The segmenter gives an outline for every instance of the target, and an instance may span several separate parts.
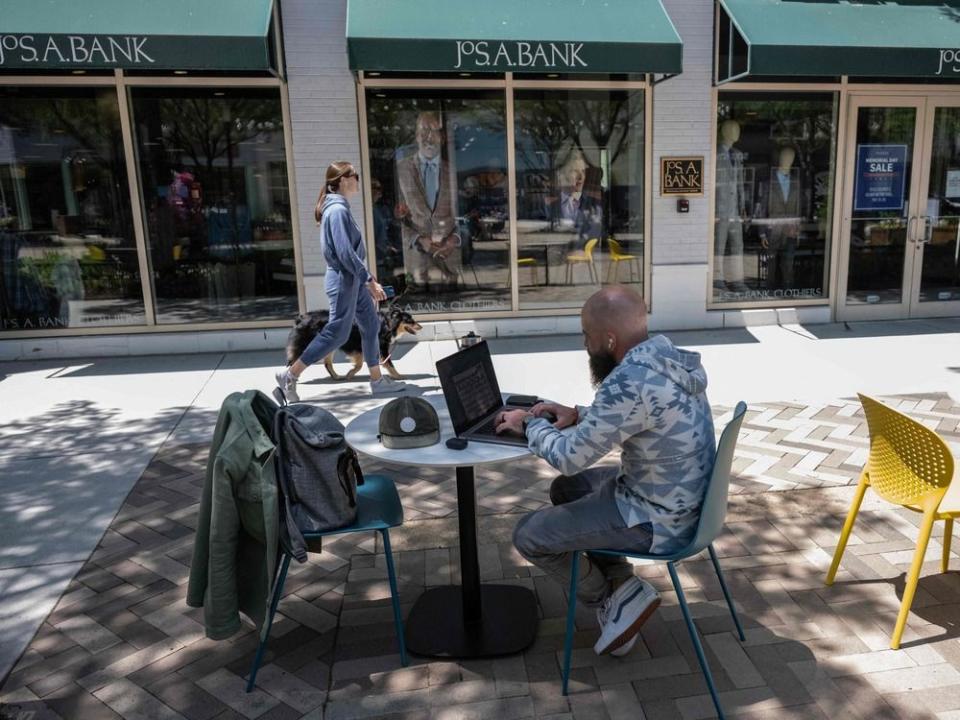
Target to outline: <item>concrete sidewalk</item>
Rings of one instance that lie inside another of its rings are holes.
[[[179,448],[192,448],[192,463],[201,462],[222,399],[231,391],[253,387],[269,391],[278,353],[250,353],[5,364],[0,367],[0,479],[4,500],[0,513],[0,678],[8,672],[74,576],[94,551],[127,495],[154,459],[151,473],[162,475],[164,464],[155,457],[159,448],[175,457]],[[670,334],[676,343],[701,351],[710,377],[710,401],[728,407],[741,398],[752,404],[796,402],[795,415],[854,396],[856,390],[886,396],[939,393],[944,398],[960,399],[960,320],[798,327],[777,327]],[[578,336],[491,340],[498,374],[504,389],[536,393],[569,403],[589,401],[593,394],[587,379],[587,362]],[[345,421],[374,404],[361,383],[331,383],[321,368],[309,375],[300,392],[331,404]],[[435,387],[434,361],[456,349],[451,341],[404,345],[394,358],[401,371],[426,388]],[[777,471],[764,472],[753,458],[743,456],[737,469],[745,476],[741,490],[808,488],[813,474],[793,473],[781,462]],[[852,474],[848,467],[832,484],[844,484]],[[123,532],[103,538],[103,543],[122,542]],[[429,514],[430,502],[415,511]]]

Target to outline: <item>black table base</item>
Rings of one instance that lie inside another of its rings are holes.
[[[462,586],[446,586],[427,590],[416,601],[406,622],[405,638],[407,649],[414,654],[433,657],[456,658],[492,657],[520,652],[533,642],[538,628],[538,612],[536,598],[528,588],[509,585],[480,585],[476,523],[476,498],[473,467],[456,467]]]
[[[416,602],[406,621],[406,646],[411,653],[423,656],[450,658],[480,658],[506,655],[521,652],[535,640],[538,623],[538,612],[535,596],[526,588],[508,585],[481,585],[482,618],[477,622],[469,623],[464,622],[462,586],[445,586],[428,590]]]

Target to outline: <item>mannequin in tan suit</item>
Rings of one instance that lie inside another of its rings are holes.
[[[396,167],[399,202],[399,216],[402,230],[403,256],[406,272],[413,276],[415,282],[426,287],[430,284],[431,270],[438,269],[441,283],[456,287],[460,275],[461,261],[460,241],[453,211],[453,201],[456,196],[448,160],[442,156],[443,128],[439,114],[431,112],[423,112],[417,117],[416,140],[418,151],[397,161]]]
[[[734,120],[727,120],[721,125],[716,160],[715,246],[714,288],[743,292],[748,289],[744,283],[743,246],[744,222],[747,210],[744,194],[744,154],[734,146],[741,136],[740,124]]]

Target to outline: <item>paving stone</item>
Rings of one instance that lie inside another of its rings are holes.
[[[220,715],[229,709],[225,704],[192,682],[184,682],[183,677],[175,673],[165,677],[148,687],[149,692],[157,697],[168,706],[180,713],[189,720],[209,720]]]
[[[783,707],[781,702],[769,688],[762,687],[728,691],[719,693],[721,705],[730,712],[734,713],[739,710],[762,711],[772,711],[779,712]],[[715,717],[715,709],[712,698],[707,694],[678,699],[676,703],[684,720],[698,720]]]
[[[197,680],[197,685],[243,716],[252,720],[260,717],[273,708],[280,704],[280,700],[256,688],[250,693],[245,693],[245,680],[225,670],[221,669],[207,676]]]
[[[59,689],[48,697],[44,698],[44,703],[65,720],[79,719],[86,720],[122,720],[123,716],[119,714],[93,695],[74,684]]]
[[[765,684],[764,680],[740,645],[739,641],[729,633],[707,635],[707,643],[731,680],[737,688],[747,688],[760,686]]]
[[[875,687],[878,692],[892,693],[913,690],[931,689],[960,684],[960,672],[950,664],[944,664],[918,667],[919,666],[873,672],[863,675],[864,679]]]
[[[487,720],[492,717],[498,720],[516,720],[533,717],[533,704],[529,696],[521,698],[505,698],[458,705],[445,705],[434,709],[431,716],[436,720]]]
[[[91,652],[95,653],[122,642],[119,637],[86,615],[78,614],[59,623],[55,627],[66,634],[79,645]]]
[[[330,693],[330,699],[338,701],[374,693],[394,693],[414,690],[425,689],[431,686],[431,665],[421,665],[361,676],[345,679],[338,679]],[[455,680],[459,680],[459,670],[457,669]]]
[[[186,720],[183,716],[129,680],[119,679],[92,693],[99,699],[120,715],[131,720]]]
[[[606,713],[611,720],[637,720],[644,717],[643,710],[631,683],[621,683],[602,687],[600,691]]]
[[[350,720],[388,715],[394,713],[417,711],[429,706],[429,689],[418,690],[396,693],[386,693],[378,695],[368,695],[358,698],[339,701],[331,701],[325,706],[324,720]]]
[[[326,693],[293,675],[272,664],[259,668],[256,685],[285,704],[302,713],[307,713],[322,705],[325,699]]]
[[[179,641],[169,638],[161,642],[129,655],[97,672],[78,678],[76,682],[81,686],[92,692],[115,680],[122,678],[148,665],[161,659],[183,647]]]

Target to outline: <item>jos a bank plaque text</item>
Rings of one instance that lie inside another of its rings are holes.
[[[703,195],[703,169],[704,159],[702,155],[697,157],[661,157],[661,195],[665,196],[674,195]]]

